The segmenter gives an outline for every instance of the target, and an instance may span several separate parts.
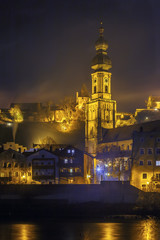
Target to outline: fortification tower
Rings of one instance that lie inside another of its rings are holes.
[[[96,149],[98,141],[102,139],[102,128],[108,129],[116,127],[115,125],[116,101],[111,99],[111,73],[110,69],[112,68],[112,64],[110,59],[107,54],[108,45],[104,38],[103,34],[104,30],[102,23],[99,29],[99,37],[95,44],[96,54],[91,63],[91,67],[93,71],[91,75],[92,81],[92,93],[91,97],[86,105],[86,110],[85,114],[86,118],[85,125],[85,143],[86,151],[96,156]]]

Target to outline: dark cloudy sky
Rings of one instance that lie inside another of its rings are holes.
[[[160,95],[160,5],[159,0],[82,0],[0,0],[0,102],[0,106],[8,106],[12,102],[34,102],[47,101],[51,100],[56,103],[66,95],[74,95],[79,90],[84,82],[89,88],[91,87],[90,68],[90,63],[95,54],[94,44],[98,37],[98,29],[101,18],[105,29],[105,37],[109,45],[108,53],[112,60],[112,97],[117,101],[118,111],[134,111],[136,108],[145,107],[145,101],[149,95]]]

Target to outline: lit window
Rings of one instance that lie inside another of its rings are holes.
[[[73,171],[73,169],[71,167],[69,171],[70,171],[71,174]]]
[[[142,165],[140,166],[144,165],[144,163],[142,159],[139,163],[139,165]]]
[[[73,159],[70,159],[70,163],[73,163]]]
[[[96,86],[94,86],[94,93],[96,93]]]
[[[152,161],[150,160],[147,161],[147,162],[149,166],[152,165]]]
[[[67,164],[68,163],[68,159],[64,159],[64,163]]]
[[[71,150],[69,149],[66,151],[69,153],[71,153]]]
[[[147,179],[147,173],[143,173],[142,177],[143,179]]]
[[[74,148],[73,150],[72,148],[72,154],[76,153],[75,152]]]
[[[153,153],[153,149],[152,148],[148,148],[148,155],[154,154]]]
[[[160,152],[160,148],[156,148],[156,154],[158,154],[159,156]]]
[[[156,162],[156,166],[160,166],[160,160],[159,160],[157,161]]]
[[[141,155],[145,154],[145,152],[144,148],[140,148],[140,153]]]

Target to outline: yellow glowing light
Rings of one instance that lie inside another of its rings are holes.
[[[15,105],[14,107],[9,110],[10,115],[13,117],[14,121],[19,123],[23,121],[23,116],[21,111],[19,107]]]
[[[140,226],[142,229],[141,239],[144,240],[150,240],[157,239],[156,236],[157,223],[156,222],[154,219],[147,219],[149,220],[145,220],[140,223]]]
[[[12,126],[12,123],[7,123],[6,125],[8,126]]]
[[[91,175],[87,174],[87,178],[91,178]]]
[[[147,186],[149,183],[150,182],[147,182]]]

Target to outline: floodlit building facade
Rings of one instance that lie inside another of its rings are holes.
[[[3,184],[10,183],[14,184],[18,184],[31,183],[32,178],[31,167],[27,165],[25,157],[20,153],[14,150],[10,149],[3,151],[0,154],[0,183]]]
[[[160,191],[160,130],[159,126],[155,126],[155,130],[154,127],[151,131],[145,132],[144,132],[142,128],[140,132],[134,132],[133,139],[132,161],[131,181],[131,185],[132,185],[142,190],[147,191]]]

